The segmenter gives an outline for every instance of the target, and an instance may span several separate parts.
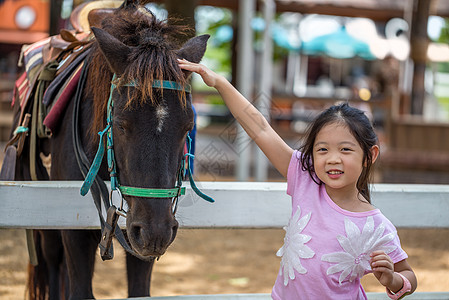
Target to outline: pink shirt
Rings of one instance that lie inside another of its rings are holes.
[[[407,258],[407,254],[401,249],[400,241],[394,226],[378,209],[365,212],[352,212],[342,209],[333,202],[327,194],[323,183],[319,185],[313,181],[307,171],[301,170],[300,159],[300,152],[295,151],[290,162],[287,177],[287,192],[292,198],[292,214],[288,224],[284,229],[286,233],[284,240],[284,244],[277,254],[282,257],[280,270],[272,291],[272,299],[333,299],[366,299],[366,295],[360,282],[360,278],[371,271],[369,263],[370,253],[376,250],[383,250],[391,257],[394,263],[398,262]]]

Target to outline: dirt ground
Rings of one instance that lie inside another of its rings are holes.
[[[274,282],[279,267],[280,259],[275,256],[276,251],[282,246],[284,231],[280,229],[240,229],[236,230],[214,229],[181,229],[174,243],[155,266],[151,291],[153,296],[165,296],[186,294],[249,293],[269,293]],[[430,229],[410,230],[398,230],[403,246],[409,255],[409,262],[416,272],[419,284],[418,291],[449,291],[449,230],[436,230]],[[0,230],[0,299],[9,300],[24,299],[25,292],[26,270],[28,260],[24,230]],[[94,278],[94,294],[98,299],[122,298],[127,296],[127,287],[124,266],[124,254],[116,242],[116,257],[112,261],[102,262],[98,256]],[[362,279],[366,291],[384,291],[371,274]]]

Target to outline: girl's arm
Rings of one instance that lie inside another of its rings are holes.
[[[286,178],[288,167],[293,151],[291,147],[287,145],[273,129],[261,113],[242,95],[231,85],[225,77],[219,75],[202,65],[189,62],[185,60],[179,60],[179,66],[183,69],[198,73],[206,84],[217,89],[230,111],[243,128],[265,154],[277,170]]]
[[[376,251],[371,254],[371,265],[373,272],[375,276],[379,281],[379,282],[392,292],[395,293],[401,290],[403,286],[404,282],[401,276],[395,273],[399,273],[408,279],[411,284],[411,289],[410,294],[416,290],[417,286],[417,280],[415,275],[412,269],[408,263],[405,259],[401,261],[394,264],[389,256],[383,251]]]

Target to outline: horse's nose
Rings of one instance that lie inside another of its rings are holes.
[[[141,255],[146,256],[159,256],[165,253],[166,249],[171,243],[174,239],[176,235],[178,227],[178,223],[176,220],[170,224],[154,224],[152,225],[139,222],[135,222],[131,224],[130,233],[130,239],[133,243],[136,249]]]

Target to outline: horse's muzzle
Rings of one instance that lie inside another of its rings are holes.
[[[154,257],[163,255],[169,246],[173,241],[176,235],[179,224],[174,218],[173,221],[161,223],[143,222],[136,221],[129,224],[128,231],[128,238],[134,250],[140,255],[144,257]]]

